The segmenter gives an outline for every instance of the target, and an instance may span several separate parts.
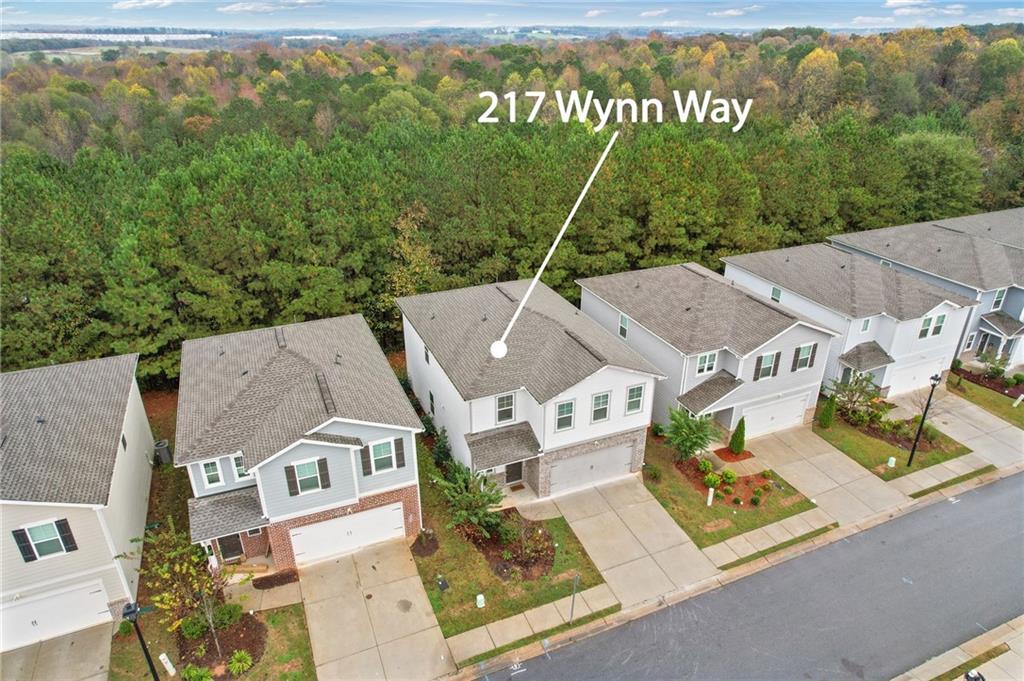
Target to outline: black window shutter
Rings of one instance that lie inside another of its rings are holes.
[[[405,466],[404,438],[396,438],[394,441],[394,448],[397,468],[401,468]]]
[[[799,357],[800,353],[800,349],[798,346],[794,351],[791,369],[791,373],[797,371],[798,367]]]
[[[816,352],[818,344],[814,343],[811,348],[811,352],[808,366],[809,368],[814,366],[816,356]]]
[[[289,465],[285,467],[285,473],[289,495],[290,496],[297,496],[299,492],[295,471],[294,467]]]
[[[37,560],[36,554],[26,531],[22,529],[17,529],[12,532],[24,562],[31,562]]]
[[[331,487],[327,458],[320,458],[317,462],[321,488],[324,489]]]
[[[781,351],[775,353],[775,355],[772,370],[772,377],[777,376],[781,359]]]
[[[370,458],[370,450],[369,446],[364,446],[361,450],[361,464],[363,476],[368,476],[372,474],[372,470]]]
[[[78,549],[77,544],[71,531],[68,521],[65,519],[61,519],[54,522],[61,541],[64,546],[65,551],[70,552]]]
[[[758,356],[755,365],[753,380],[756,381],[760,380],[760,373],[762,365],[763,356]]]

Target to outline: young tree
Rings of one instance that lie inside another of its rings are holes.
[[[823,428],[830,428],[833,424],[837,406],[835,393],[833,392],[828,398],[818,417],[818,423]]]
[[[666,440],[678,451],[677,460],[683,460],[688,459],[700,452],[703,452],[714,438],[715,432],[712,422],[709,418],[693,417],[683,410],[669,408],[670,423],[666,433]]]
[[[480,473],[475,473],[461,463],[453,460],[447,479],[439,477],[433,479],[433,483],[439,487],[449,504],[452,515],[452,519],[449,528],[467,524],[476,528],[486,539],[502,525],[502,516],[493,509],[502,501],[504,495],[497,483]]]
[[[870,421],[872,416],[872,411],[876,411],[876,401],[880,393],[870,374],[865,373],[854,375],[848,383],[833,382],[832,388],[838,412],[853,425],[864,425]]]
[[[732,452],[736,454],[742,454],[745,448],[745,417],[741,417],[734,432],[731,437],[729,443],[729,447]]]

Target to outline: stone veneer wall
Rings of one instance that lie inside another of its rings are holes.
[[[640,471],[643,465],[645,452],[647,427],[643,427],[578,444],[547,451],[540,458],[537,472],[528,469],[524,472],[527,480],[539,497],[545,497],[550,495],[550,478],[552,464],[558,461],[590,453],[602,449],[625,444],[632,445],[633,450],[630,471],[635,472]],[[530,478],[531,474],[536,474],[536,483]]]
[[[402,501],[406,538],[415,538],[422,528],[416,484],[402,488],[364,497],[356,504],[331,509],[271,524],[266,529],[276,568],[281,569],[294,567],[295,563],[289,531],[294,528],[349,515],[374,508]]]

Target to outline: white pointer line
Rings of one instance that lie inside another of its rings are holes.
[[[500,359],[504,357],[507,353],[506,341],[511,331],[559,244],[594,180],[606,159],[619,134],[616,129],[592,172],[539,268],[500,339],[491,344],[490,350],[493,357]]]

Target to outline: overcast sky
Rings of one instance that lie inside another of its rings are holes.
[[[318,28],[329,29],[395,27],[481,27],[547,25],[756,28],[811,25],[823,27],[883,27],[940,26],[969,23],[1024,21],[1024,3],[1018,0],[982,1],[891,0],[819,2],[756,0],[756,4],[741,2],[614,2],[598,0],[564,0],[557,2],[513,2],[498,0],[394,1],[375,2],[342,0],[124,0],[66,2],[2,0],[2,25],[43,24],[70,26],[150,26],[239,29],[268,28]]]

